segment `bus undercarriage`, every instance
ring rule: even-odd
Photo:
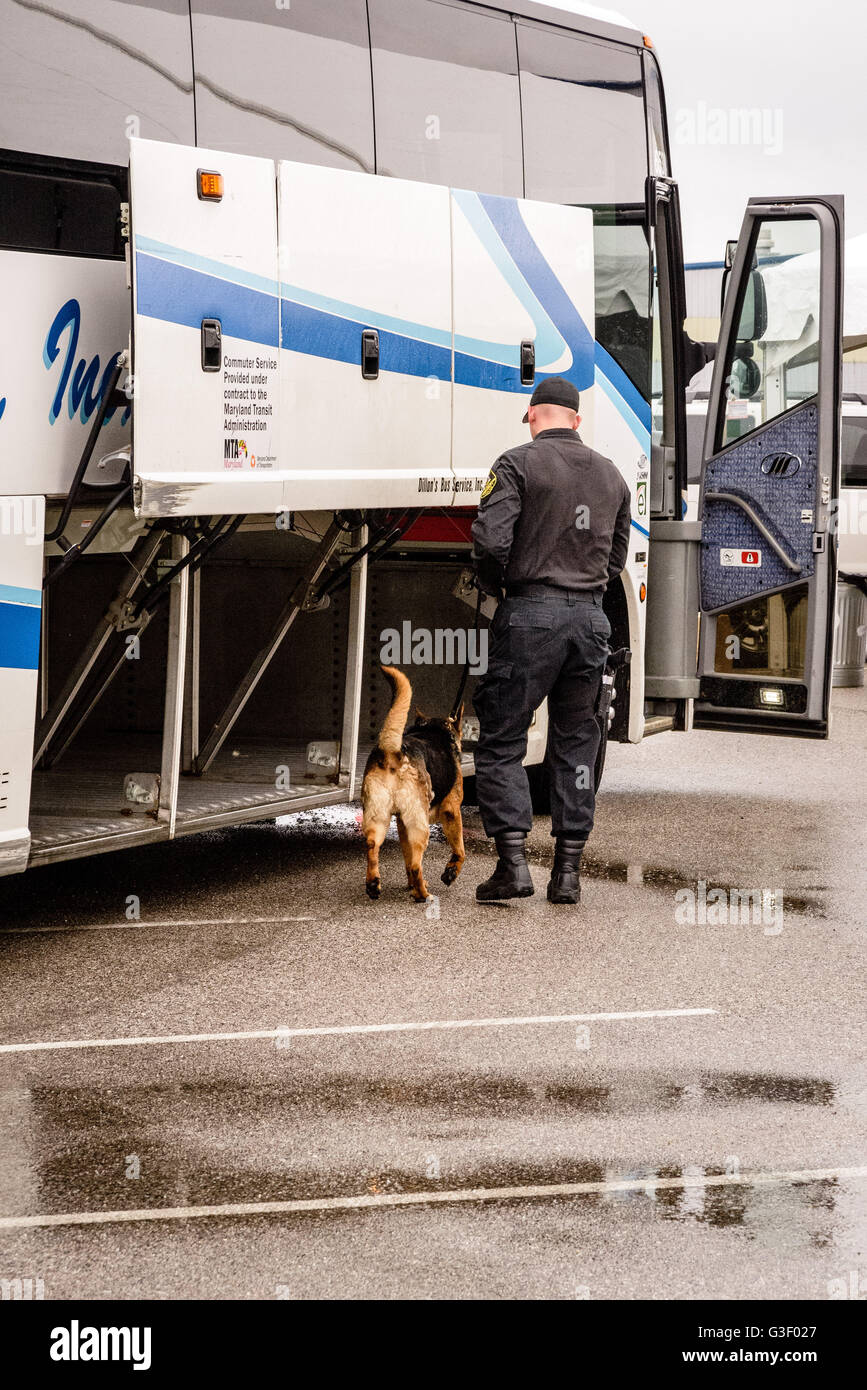
[[[472,775],[472,690],[484,663],[487,618],[481,617],[481,641],[471,643],[475,595],[466,584],[468,517],[378,513],[247,517],[197,565],[194,552],[210,529],[198,519],[150,526],[122,513],[112,534],[47,587],[44,605],[28,865],[33,866],[351,800],[391,698],[379,667],[385,643],[397,643],[419,707],[429,715],[448,712],[467,657],[470,663],[464,730],[464,772]],[[530,729],[528,763],[539,764],[545,750],[545,709]],[[129,536],[122,551],[110,550],[125,527]],[[453,533],[455,539],[427,540],[431,533]]]

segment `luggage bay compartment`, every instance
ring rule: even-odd
[[[372,565],[361,586],[362,560],[353,567],[351,581],[333,591],[328,606],[300,613],[222,743],[199,773],[195,763],[255,653],[268,643],[277,616],[308,567],[329,519],[300,517],[304,534],[282,532],[267,518],[255,518],[206,562],[197,579],[198,599],[189,606],[181,756],[173,825],[160,814],[159,800],[134,804],[125,797],[125,780],[132,777],[145,793],[153,789],[165,761],[166,690],[171,684],[171,613],[165,603],[139,637],[139,657],[123,661],[98,700],[74,709],[32,777],[30,864],[34,866],[347,801],[358,795],[364,764],[390,703],[390,689],[379,668],[388,631],[401,633],[403,648],[396,663],[408,670],[418,706],[429,715],[449,712],[463,666],[460,646],[446,663],[405,664],[417,634],[445,629],[470,633],[473,610],[451,594],[467,558],[460,547],[428,552],[409,546]],[[129,566],[128,557],[105,553],[73,566],[49,607],[43,675],[45,702],[52,706]],[[465,702],[469,714],[475,678],[471,673]],[[470,746],[463,757],[466,776],[473,772]],[[347,763],[354,728],[354,779]],[[334,568],[349,562],[351,550],[335,556]],[[194,633],[198,632],[198,663],[191,658]],[[124,634],[112,634],[116,659]]]

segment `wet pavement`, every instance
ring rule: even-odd
[[[467,811],[468,864],[452,889],[438,884],[448,851],[439,837],[425,859],[435,901],[425,907],[408,900],[396,837],[383,850],[384,897],[369,902],[355,808],[339,808],[38,870],[0,883],[0,1267],[0,1278],[42,1278],[46,1297],[245,1298],[817,1298],[867,1284],[863,929],[867,691],[839,690],[829,744],[719,734],[659,735],[638,748],[611,748],[579,911],[545,901],[550,824],[537,820],[531,846],[536,897],[503,908],[477,906],[472,893],[493,862],[476,812]]]

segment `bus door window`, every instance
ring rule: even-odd
[[[745,435],[808,398],[818,391],[819,227],[814,218],[762,222],[756,235],[754,269],[746,284],[738,330],[729,349],[726,363],[727,387],[724,417],[718,428],[717,448]]]
[[[737,331],[729,347],[726,363],[727,388],[724,409],[716,428],[716,449],[748,434],[816,394],[818,389],[820,280],[819,224],[813,217],[762,222],[756,231],[754,268],[745,288]],[[717,617],[714,669],[722,673],[741,671],[781,678],[803,678],[809,591],[805,583],[774,595],[758,597]]]

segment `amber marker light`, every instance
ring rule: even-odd
[[[197,173],[197,190],[199,199],[205,201],[220,201],[223,196],[223,178],[221,174],[214,171],[199,169]]]

